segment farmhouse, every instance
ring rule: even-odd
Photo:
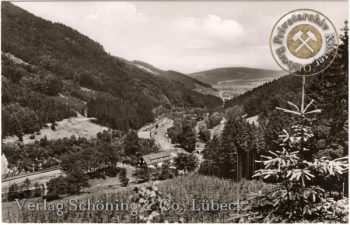
[[[139,161],[138,164],[138,166],[157,167],[159,167],[163,165],[163,163],[168,162],[172,163],[173,159],[173,157],[171,154],[171,152],[166,151],[162,151],[162,152],[146,155],[142,156]]]

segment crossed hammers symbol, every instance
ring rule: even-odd
[[[297,52],[304,46],[305,46],[312,52],[314,52],[314,49],[310,47],[310,45],[308,43],[309,40],[317,41],[317,39],[313,32],[309,31],[306,32],[307,36],[308,36],[305,40],[301,37],[304,33],[303,32],[299,30],[297,33],[295,33],[293,37],[292,36],[293,41],[297,41],[297,40],[301,41],[301,44],[296,48],[295,52]]]

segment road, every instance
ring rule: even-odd
[[[218,136],[221,135],[224,129],[226,123],[226,119],[224,116],[223,118],[220,123],[220,124],[216,126],[211,129],[211,140],[214,136]]]
[[[156,129],[155,137],[154,135],[155,144],[159,146],[161,150],[165,150],[164,151],[173,149],[174,147],[172,143],[171,145],[171,139],[166,136],[168,128],[170,128],[173,126],[174,122],[174,121],[170,119],[165,117],[160,120],[158,124],[158,128],[154,128]]]
[[[59,169],[54,169],[56,170],[51,170],[43,172],[32,173],[27,175],[22,175],[15,177],[10,178],[4,181],[2,181],[2,187],[3,191],[8,189],[9,185],[12,185],[13,183],[20,184],[27,178],[31,181],[32,184],[36,183],[36,182],[40,184],[48,181],[53,178],[55,178],[63,174],[63,172]]]

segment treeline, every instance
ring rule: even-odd
[[[114,177],[119,176],[120,184],[121,186],[125,186],[128,184],[129,180],[126,175],[127,173],[125,168],[114,167],[116,168],[106,168],[100,169],[96,171],[85,174],[74,172],[65,176],[61,176],[52,179],[47,182],[46,185],[37,183],[37,182],[33,184],[29,178],[25,179],[22,184],[18,183],[14,183],[10,185],[8,189],[5,193],[7,193],[7,198],[3,199],[5,201],[14,201],[17,199],[24,199],[40,197],[49,201],[59,199],[62,195],[66,195],[79,194],[84,187],[89,187],[88,179],[99,178],[105,178],[105,176]]]
[[[296,97],[301,91],[301,78],[293,75],[287,75],[273,81],[265,83],[258,87],[246,92],[245,93],[225,102],[225,109],[238,105],[242,105],[244,109],[244,112],[250,116],[261,115],[266,116],[278,106],[279,107],[286,104],[285,100],[291,101],[296,100],[301,101]]]
[[[10,54],[2,54],[2,125],[2,136],[17,135],[21,141],[23,134],[33,134],[39,130],[48,123],[54,123],[65,118],[76,116],[77,112],[82,113],[85,106],[81,100],[73,97],[70,98],[60,97],[59,92],[64,92],[64,86],[63,81],[47,71],[38,68],[21,62],[15,62],[17,59],[11,59]]]
[[[136,165],[140,155],[148,154],[160,151],[152,140],[139,139],[136,133],[132,131],[125,134],[123,132],[110,130],[98,133],[96,138],[88,139],[81,137],[77,138],[73,135],[72,137],[55,140],[48,140],[44,138],[32,144],[25,145],[20,143],[4,144],[2,149],[8,161],[8,166],[15,175],[21,172],[32,172],[58,165],[61,165],[64,170],[68,172],[72,166],[76,171],[79,166],[79,170],[83,173],[94,172],[99,169],[109,167],[115,167],[117,162],[121,162]]]
[[[208,111],[196,110],[189,110],[193,112],[184,112],[180,115],[175,115],[173,119],[174,119],[174,123],[172,127],[168,128],[167,133],[172,143],[178,143],[184,149],[189,152],[193,152],[195,150],[197,138],[197,134],[198,132],[198,137],[201,142],[205,143],[210,140],[211,136],[209,129],[219,125],[223,117],[223,114],[218,112],[214,112],[210,114]]]
[[[81,108],[60,97],[49,96],[33,91],[30,89],[16,84],[4,77],[3,76],[2,81],[2,136],[15,135],[21,140],[23,134],[37,132],[47,123],[52,123],[69,117],[76,116],[76,109],[78,112]]]
[[[3,199],[4,201],[8,200],[9,201],[13,201],[17,199],[29,198],[34,197],[41,197],[44,191],[44,186],[43,184],[41,185],[36,182],[37,183],[32,184],[32,183],[27,177],[23,182],[22,184],[18,184],[14,183],[15,184],[10,185],[7,191],[7,199]],[[33,188],[34,186],[34,190]]]
[[[211,108],[221,106],[222,102],[220,98],[214,96],[204,95],[191,90],[179,82],[174,82],[148,73],[125,60],[112,56],[105,52],[101,45],[76,31],[64,25],[44,20],[8,2],[3,2],[2,8],[2,52],[10,54],[25,62],[19,63],[11,63],[14,59],[5,59],[3,65],[3,73],[12,83],[9,89],[33,92],[40,96],[44,96],[42,101],[46,101],[46,96],[52,96],[57,100],[59,94],[65,94],[62,98],[80,106],[83,101],[87,102],[88,114],[96,117],[98,122],[120,130],[136,129],[153,120],[152,109],[161,105],[167,108],[175,107],[207,107]],[[49,112],[48,119],[38,116],[41,123],[55,121],[72,115],[73,113],[65,113],[49,108],[45,102],[46,107],[34,109],[38,113]],[[14,131],[5,131],[6,135],[24,132],[17,129]],[[8,98],[7,103],[17,103],[18,99]],[[89,88],[91,92],[81,91],[81,87]],[[69,108],[73,109],[73,106],[64,106],[59,105],[58,108]],[[30,102],[29,97],[21,100]]]
[[[168,128],[167,132],[168,136],[171,140],[172,143],[179,143],[182,148],[189,152],[193,152],[195,150],[196,138],[196,134],[194,128],[196,124],[196,120],[178,118],[174,121],[174,125],[170,128]]]
[[[88,117],[94,117],[98,118],[98,122],[111,128],[126,131],[130,129],[138,129],[143,125],[152,122],[154,118],[152,110],[153,103],[148,101],[148,99],[142,96],[137,96],[134,101],[126,101],[108,94],[104,93],[98,93],[97,95],[89,100],[87,104],[88,112]]]
[[[203,152],[203,156],[204,160],[200,166],[199,173],[207,175],[214,175],[219,177],[232,178],[236,178],[237,168],[237,155],[241,152],[249,152],[257,155],[265,151],[265,147],[264,130],[261,128],[247,122],[239,116],[238,118],[229,120],[225,127],[221,137],[214,136],[212,140],[207,144]],[[244,162],[246,165],[245,171],[250,166],[248,162]]]

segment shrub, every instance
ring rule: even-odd
[[[174,163],[177,170],[182,170],[186,173],[195,170],[198,164],[198,160],[197,157],[192,154],[179,153],[177,157],[175,158]]]
[[[127,172],[125,168],[121,168],[119,175],[119,178],[122,186],[124,187],[128,185],[129,179],[127,177]]]

